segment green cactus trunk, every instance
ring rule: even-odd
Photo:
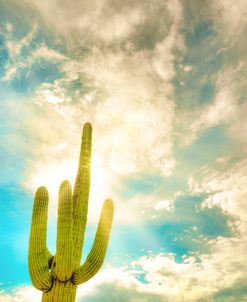
[[[40,187],[36,192],[34,202],[29,244],[29,253],[28,257],[29,271],[33,285],[38,289],[43,291],[42,302],[75,302],[77,286],[91,279],[98,271],[103,263],[107,248],[112,224],[114,208],[112,200],[107,199],[104,203],[95,238],[92,248],[84,263],[80,264],[82,255],[88,208],[88,202],[90,183],[90,168],[92,128],[90,124],[85,123],[83,130],[78,172],[73,192],[70,183],[67,181],[62,182],[59,190],[58,211],[56,253],[54,256],[50,254],[46,245],[48,210],[48,193],[46,187]]]
[[[42,298],[42,302],[55,302],[59,301],[68,302],[73,302],[75,301],[76,293],[77,286],[73,284],[70,280],[66,282],[62,282],[58,280],[56,280],[51,290],[47,293],[43,293]]]

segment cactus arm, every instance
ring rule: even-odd
[[[86,260],[82,266],[74,272],[72,277],[72,281],[76,286],[87,281],[93,277],[99,270],[103,263],[105,256],[109,239],[113,218],[114,206],[112,200],[108,199],[104,203],[100,219],[92,248]]]
[[[83,248],[85,229],[87,220],[88,204],[88,200],[90,184],[90,168],[92,137],[92,127],[90,123],[86,123],[83,128],[80,157],[78,171],[74,188],[73,195],[73,256],[75,263],[76,267],[80,267],[80,263],[82,255],[82,246]]]
[[[33,283],[36,288],[44,291],[48,291],[51,288],[53,280],[49,271],[49,266],[48,262],[46,242],[47,233],[48,199],[48,193],[46,187],[40,187],[36,192],[34,202],[33,212],[32,217],[32,221],[30,233],[29,250],[28,256],[29,272]]]
[[[87,219],[90,179],[90,166],[91,154],[92,128],[90,124],[86,123],[83,129],[81,148],[78,171],[73,193],[69,182],[65,181],[61,184],[59,194],[57,232],[56,254],[53,256],[46,247],[48,206],[48,193],[46,187],[40,187],[36,192],[35,196],[30,234],[28,259],[29,271],[33,285],[38,289],[43,291],[42,302],[58,302],[67,301],[71,302],[75,301],[77,285],[85,282],[94,276],[102,266],[106,252],[113,220],[113,202],[109,199],[105,201],[101,214],[93,245],[90,252],[82,266],[80,266],[81,256]]]
[[[70,183],[67,181],[63,181],[60,187],[59,193],[58,212],[57,231],[56,254],[56,266],[54,270],[55,276],[59,278],[59,280],[64,281],[68,280],[71,276],[73,271],[72,262],[72,251],[71,247],[72,243],[72,191]]]

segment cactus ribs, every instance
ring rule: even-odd
[[[91,124],[86,123],[83,128],[81,148],[78,171],[73,192],[70,183],[67,181],[62,182],[59,190],[56,253],[54,256],[48,251],[46,244],[48,211],[48,190],[44,187],[40,187],[36,192],[34,202],[29,244],[29,253],[28,257],[29,271],[33,285],[38,289],[43,291],[42,302],[75,302],[77,286],[87,281],[95,275],[102,265],[105,256],[111,229],[114,209],[112,200],[108,199],[104,203],[101,215],[92,248],[84,263],[81,265],[82,250],[83,246],[87,218],[90,183],[90,170],[92,131]]]

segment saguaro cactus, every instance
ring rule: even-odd
[[[82,250],[86,225],[88,208],[88,202],[90,183],[90,164],[91,152],[92,128],[90,124],[86,123],[83,129],[81,148],[78,171],[73,191],[69,182],[67,181],[62,182],[59,190],[57,232],[56,251],[55,256],[51,255],[46,246],[48,205],[48,193],[46,187],[40,187],[36,192],[34,202],[30,235],[28,260],[30,276],[34,286],[43,292],[42,298],[42,302],[71,302],[75,301],[76,291],[78,285],[87,281],[97,273],[103,263],[108,243],[112,222],[114,209],[112,200],[107,199],[104,203],[101,215],[92,248],[84,263],[81,265]]]

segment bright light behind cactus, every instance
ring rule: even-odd
[[[74,183],[77,169],[77,160],[58,160],[58,162],[54,162],[46,165],[48,166],[39,167],[36,173],[30,181],[25,184],[28,189],[33,191],[42,184],[42,185],[46,186],[49,192],[50,200],[50,211],[52,215],[56,215],[56,211],[58,199],[58,192],[60,184],[64,180],[69,180],[72,185]],[[104,170],[97,158],[93,157],[91,167],[91,186],[90,195],[89,214],[88,218],[90,223],[96,223],[99,215],[103,200],[107,197],[106,186],[107,173]]]
[[[27,247],[35,190],[42,185],[47,186],[50,195],[48,227],[48,246],[52,252],[56,251],[56,229],[59,186],[64,179],[74,182],[79,154],[82,124],[89,120],[93,127],[92,172],[87,227],[84,245],[84,261],[91,248],[103,201],[110,197],[115,201],[114,226],[103,269],[86,284],[78,288],[77,302],[145,301],[192,302],[206,301],[219,302],[246,301],[247,270],[245,265],[247,245],[247,163],[246,159],[247,141],[246,99],[247,73],[246,47],[247,43],[246,0],[189,1],[175,0],[139,0],[133,1],[111,0],[42,0],[0,1],[0,208],[1,213],[0,236],[0,302],[39,302],[40,298],[31,283],[27,267]]]
[[[83,128],[81,147],[76,179],[73,188],[67,179],[62,182],[59,189],[58,202],[56,253],[52,256],[47,246],[47,227],[49,195],[47,188],[43,186],[38,188],[35,195],[34,202],[29,242],[28,261],[28,266],[31,279],[34,286],[43,292],[42,297],[42,302],[75,302],[77,286],[89,280],[98,272],[104,261],[112,224],[114,209],[114,205],[111,199],[105,200],[100,217],[93,245],[85,261],[81,266],[82,251],[84,243],[90,187],[90,171],[92,136],[92,128],[90,123],[86,123]]]

